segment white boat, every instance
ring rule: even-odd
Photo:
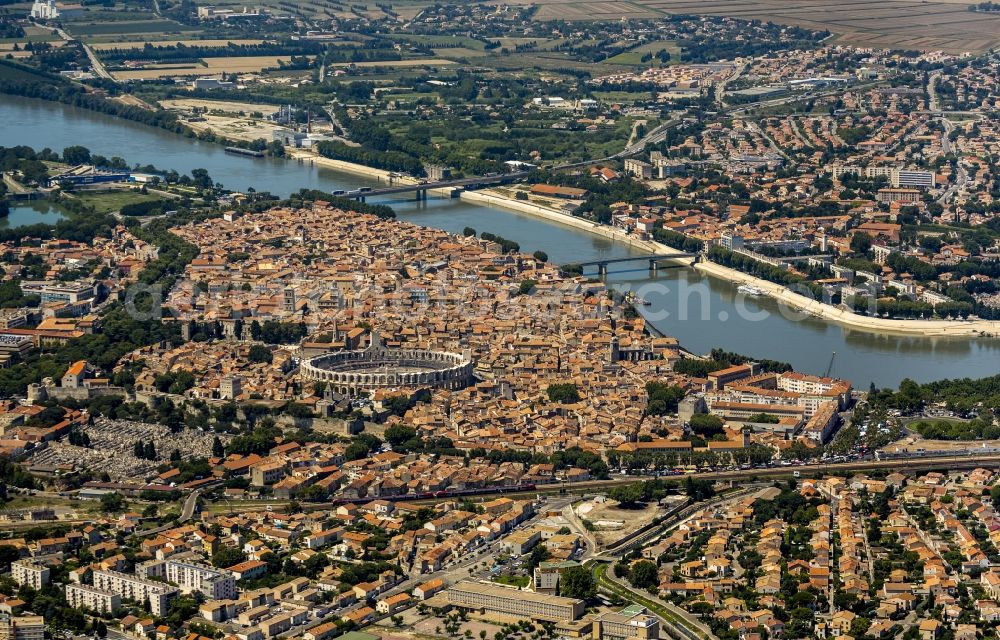
[[[763,291],[751,285],[743,284],[738,287],[738,292],[753,297],[757,297],[765,295]]]

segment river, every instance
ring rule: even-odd
[[[880,386],[895,386],[906,376],[923,382],[949,377],[981,377],[1000,373],[1000,340],[957,338],[928,338],[875,335],[812,319],[786,319],[771,300],[744,300],[733,285],[705,277],[688,269],[664,269],[653,278],[642,261],[612,271],[607,280],[619,287],[635,289],[652,304],[642,309],[659,331],[679,339],[688,350],[703,354],[713,347],[789,362],[799,371],[825,374],[834,352],[832,375],[846,378],[864,389],[872,382]],[[0,95],[0,146],[28,145],[38,149],[49,147],[59,152],[68,145],[82,145],[99,154],[186,173],[195,168],[205,168],[214,180],[236,191],[251,187],[284,196],[304,187],[329,191],[375,185],[371,180],[282,159],[255,159],[226,154],[221,146],[184,138],[161,130],[59,104]],[[556,223],[498,209],[478,206],[458,200],[432,197],[425,201],[391,199],[383,201],[396,209],[400,219],[461,234],[465,227],[491,232],[520,243],[523,252],[545,251],[552,262],[565,263],[634,255],[627,246]]]
[[[11,229],[40,223],[52,224],[64,218],[62,212],[50,202],[45,200],[24,202],[10,202],[9,216],[0,218],[0,229]]]

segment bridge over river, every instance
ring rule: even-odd
[[[469,177],[469,178],[450,179],[428,182],[392,185],[380,188],[364,188],[346,192],[343,196],[364,202],[369,197],[380,197],[415,192],[417,200],[426,200],[427,190],[447,188],[475,188],[513,182],[517,181],[529,175],[530,171],[517,171],[501,174]]]
[[[585,268],[591,266],[596,266],[598,270],[598,275],[607,275],[609,265],[613,264],[633,262],[648,261],[649,269],[654,272],[658,270],[660,261],[671,260],[679,260],[690,259],[692,264],[696,264],[699,260],[699,255],[694,253],[682,252],[674,252],[670,253],[662,253],[638,255],[618,258],[600,259],[574,263],[563,265],[563,267],[574,267]]]

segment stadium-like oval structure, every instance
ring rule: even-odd
[[[474,363],[471,356],[441,351],[390,348],[383,345],[377,335],[373,333],[371,345],[363,350],[333,352],[317,356],[304,361],[301,366],[301,374],[304,379],[325,382],[333,391],[347,395],[360,395],[384,388],[413,387],[425,387],[457,389],[467,386],[472,380]]]

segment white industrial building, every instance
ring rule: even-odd
[[[35,0],[30,13],[31,18],[38,20],[52,20],[60,17],[60,11],[53,0]]]

